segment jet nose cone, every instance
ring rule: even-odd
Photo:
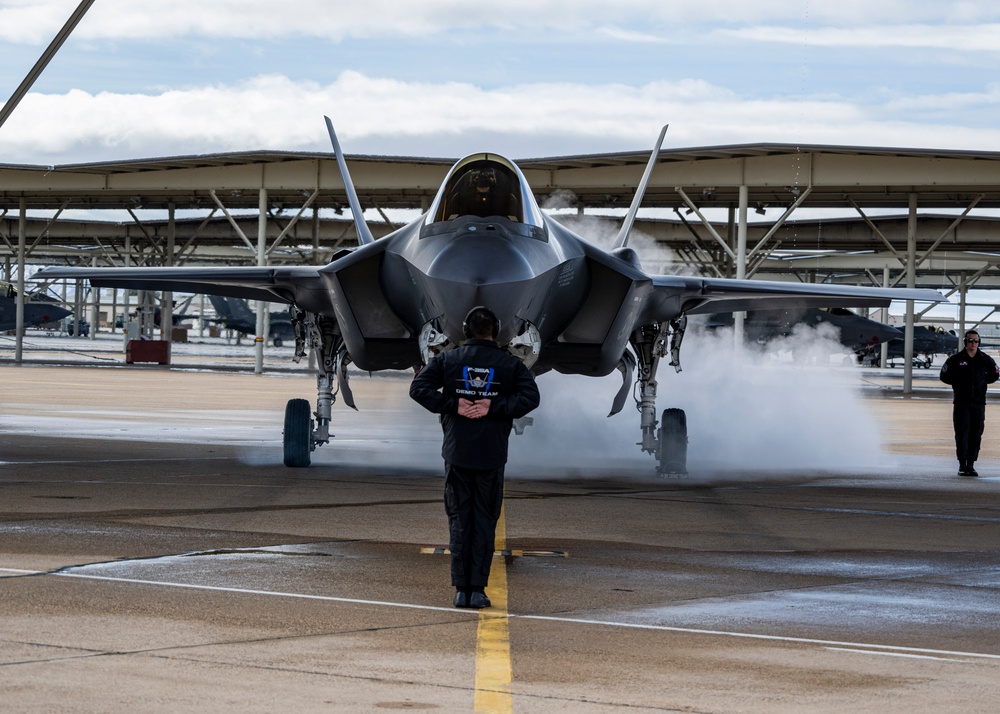
[[[522,252],[509,241],[481,226],[470,226],[468,230],[440,251],[429,267],[428,276],[437,279],[455,281],[473,285],[491,285],[524,281],[533,277],[532,267]]]
[[[876,329],[875,335],[876,339],[886,342],[896,338],[900,338],[904,336],[904,332],[890,325],[884,325],[877,330]]]
[[[30,307],[30,319],[42,323],[51,323],[56,322],[72,314],[70,310],[56,306],[46,306],[40,309],[37,304]],[[25,317],[29,317],[28,312]]]

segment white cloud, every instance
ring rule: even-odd
[[[77,38],[122,40],[177,37],[268,38],[299,36],[325,37],[330,39],[417,36],[450,31],[489,28],[504,28],[530,32],[541,28],[562,30],[615,27],[632,32],[649,32],[657,25],[674,36],[683,36],[687,25],[710,29],[721,24],[777,22],[816,28],[826,25],[847,26],[898,22],[899,17],[936,26],[945,22],[984,23],[997,19],[1000,14],[994,2],[972,1],[953,3],[907,0],[842,0],[836,3],[809,2],[791,6],[786,0],[716,0],[711,3],[663,2],[659,0],[621,0],[612,4],[604,0],[508,0],[502,3],[472,3],[456,0],[370,0],[362,4],[347,0],[286,0],[279,5],[271,0],[102,0],[93,5],[74,34]],[[78,0],[0,0],[0,40],[17,43],[47,44],[76,7]]]
[[[809,28],[765,26],[733,29],[720,29],[715,32],[718,36],[763,42],[835,47],[910,48],[923,48],[970,52],[1000,52],[1000,22],[975,25],[911,25]]]
[[[632,43],[662,43],[667,41],[666,37],[641,31],[627,29],[612,25],[598,28],[596,33],[617,41]]]
[[[77,89],[63,94],[29,94],[0,132],[0,152],[8,162],[45,164],[246,150],[329,150],[321,116],[332,116],[346,152],[452,156],[485,149],[519,157],[639,149],[651,145],[661,125],[669,122],[668,147],[767,142],[1000,150],[1000,127],[975,117],[995,117],[1000,107],[1000,87],[958,96],[892,97],[878,104],[858,104],[837,97],[748,100],[732,90],[701,81],[655,82],[643,85],[523,84],[490,90],[463,83],[409,83],[345,71],[334,83],[298,82],[277,75],[261,76],[237,85],[219,85],[149,94],[88,93]],[[941,113],[940,106],[962,106],[969,111]]]

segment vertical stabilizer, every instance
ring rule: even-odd
[[[211,303],[217,315],[220,320],[231,319],[233,316],[226,298],[220,296],[209,294],[207,296]]]
[[[363,217],[363,212],[351,178],[330,118],[324,116],[338,165],[345,187],[361,246],[374,242],[374,238]]]
[[[614,244],[614,249],[626,247],[629,236],[653,169],[657,161],[661,146],[669,125],[665,125],[662,129],[656,144],[653,150],[628,212]]]
[[[228,305],[231,314],[236,320],[252,323],[256,323],[256,315],[249,306],[246,300],[239,298],[227,297],[223,299]]]

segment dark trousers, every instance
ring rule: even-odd
[[[446,475],[444,500],[449,522],[452,584],[459,589],[481,589],[487,586],[494,551],[495,533],[502,506],[503,496],[504,469],[475,470],[445,464]]]
[[[956,454],[960,464],[973,464],[977,459],[979,454],[985,419],[985,404],[955,403],[953,407],[953,419],[956,447]]]

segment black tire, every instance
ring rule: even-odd
[[[282,339],[279,337],[275,337],[273,340],[273,346],[276,347],[281,347],[283,343]]]
[[[659,442],[658,465],[659,474],[687,474],[686,466],[688,439],[685,411],[678,408],[668,408],[663,411],[658,437]]]
[[[283,439],[284,455],[284,465],[288,467],[308,467],[311,462],[311,443],[313,423],[312,423],[310,403],[304,399],[292,399],[287,402],[285,411]]]

